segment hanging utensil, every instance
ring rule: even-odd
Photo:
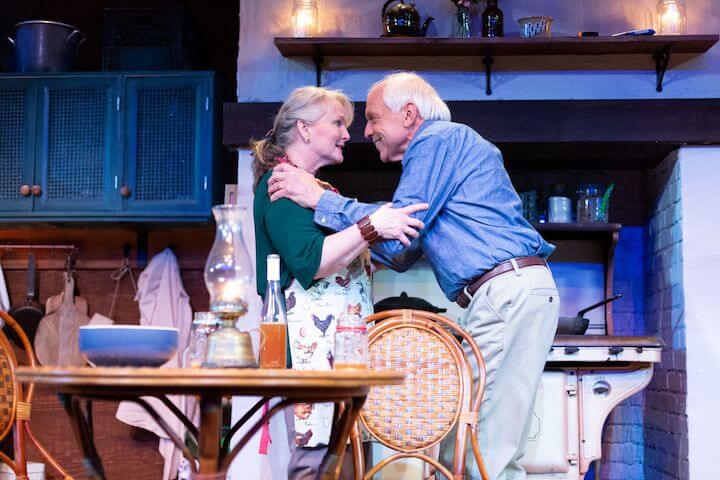
[[[75,283],[72,273],[64,272],[64,291],[61,304],[57,310],[44,318],[39,326],[34,346],[37,357],[40,363],[44,365],[67,366],[83,366],[85,362],[80,355],[78,347],[78,339],[79,327],[87,324],[89,320],[87,313],[87,305],[84,301],[85,311],[81,310],[75,302],[74,291]]]
[[[21,327],[31,343],[34,338],[39,324],[45,313],[43,305],[38,302],[36,298],[36,266],[34,252],[29,252],[28,257],[27,294],[24,304],[19,306],[13,306],[8,313],[12,316]],[[19,339],[12,329],[6,326],[4,332],[13,340],[15,344],[22,348]]]

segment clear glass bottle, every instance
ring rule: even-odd
[[[471,38],[471,23],[470,12],[469,8],[463,5],[458,4],[456,8],[456,20],[455,25],[454,36],[464,38]]]
[[[503,27],[504,20],[502,11],[499,9],[497,0],[487,0],[487,6],[483,12],[481,17],[482,23],[482,37],[503,37],[504,34]]]
[[[576,211],[577,223],[594,223],[603,221],[602,216],[598,214],[601,201],[601,194],[602,186],[595,184],[584,184],[578,186],[577,193],[577,206]]]
[[[267,284],[261,316],[261,323],[260,328],[261,334],[259,358],[260,368],[286,368],[287,360],[287,321],[285,301],[280,284],[280,257],[276,254],[269,254],[267,258]]]
[[[188,341],[188,345],[184,352],[183,361],[182,366],[186,368],[200,368],[206,357],[208,339],[209,335],[219,327],[219,323],[216,315],[212,312],[195,312]]]
[[[294,0],[292,15],[292,19],[293,37],[300,38],[317,36],[319,30],[318,11],[316,0]]]
[[[347,308],[339,317],[337,323],[334,341],[334,369],[342,369],[355,368],[366,369],[369,361],[368,334],[365,319],[355,313],[350,313]]]

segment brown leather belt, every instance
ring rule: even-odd
[[[474,293],[486,282],[502,274],[513,270],[514,268],[511,259],[499,264],[495,267],[474,280],[456,297],[456,303],[463,308],[467,308]],[[547,266],[546,260],[542,258],[534,256],[529,256],[525,257],[519,257],[514,259],[518,268],[522,268],[532,266]]]

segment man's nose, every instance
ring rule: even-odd
[[[371,126],[369,122],[367,122],[364,130],[364,134],[365,138],[370,138],[372,135],[373,131]]]

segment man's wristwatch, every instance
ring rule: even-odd
[[[372,224],[369,216],[366,216],[356,223],[360,231],[361,235],[365,241],[372,245],[378,241],[379,235]]]

